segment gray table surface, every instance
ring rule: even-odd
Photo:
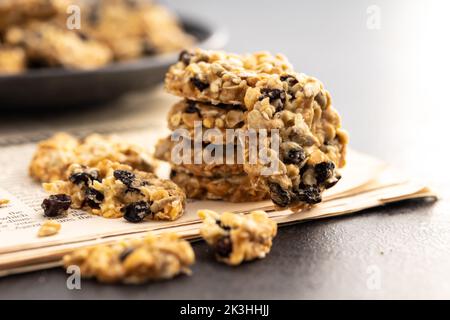
[[[450,190],[448,164],[448,119],[450,115],[447,80],[450,69],[448,34],[450,24],[447,15],[450,4],[446,1],[369,1],[361,0],[325,1],[237,1],[167,1],[181,11],[206,16],[228,26],[231,37],[227,49],[238,52],[268,50],[286,54],[298,70],[318,77],[332,93],[334,104],[342,114],[344,127],[350,132],[352,147],[384,159],[418,179],[428,182],[439,190],[442,199],[438,202],[410,201],[368,210],[355,215],[285,227],[280,230],[271,253],[266,259],[232,268],[216,263],[206,245],[200,242],[194,244],[197,260],[192,277],[181,277],[176,280],[138,286],[124,286],[100,285],[93,281],[83,280],[81,290],[67,290],[66,275],[60,268],[0,279],[0,298],[76,299],[80,298],[151,299],[244,298],[291,299],[347,298],[450,298]],[[378,20],[372,14],[380,14],[379,25],[372,24]]]

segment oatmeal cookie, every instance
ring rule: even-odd
[[[190,267],[195,261],[195,254],[190,244],[186,240],[180,239],[176,234],[170,233],[157,237],[150,234],[144,238],[117,242],[109,245],[101,245],[79,249],[70,254],[64,256],[63,260],[65,268],[75,265],[79,267],[81,272],[81,276],[87,278],[96,278],[99,282],[114,283],[120,282],[131,284],[137,284],[149,281],[169,279],[181,274],[191,275]]]
[[[272,246],[272,239],[276,236],[277,230],[277,223],[270,219],[264,211],[254,211],[246,215],[227,212],[220,215],[210,210],[202,210],[198,212],[199,217],[204,221],[200,231],[202,237],[214,250],[218,260],[227,264],[234,266],[238,265],[245,261],[264,258],[269,252]]]
[[[153,172],[155,168],[156,164],[151,154],[143,148],[139,146],[125,142],[117,137],[94,134],[90,135],[83,139],[78,139],[66,133],[58,133],[52,137],[39,143],[30,165],[29,172],[32,177],[37,180],[43,182],[48,182],[56,180],[63,180],[68,179],[67,170],[70,165],[75,163],[87,166],[96,166],[101,160],[109,160],[129,165],[135,169],[148,172]]]
[[[256,181],[252,181],[247,175],[239,175],[224,177],[215,177],[211,178],[207,177],[196,176],[187,172],[172,170],[171,175],[171,180],[184,190],[188,198],[208,200],[222,200],[232,202],[253,202],[268,199],[268,190],[264,183]]]
[[[178,63],[172,66],[167,73],[165,81],[166,89],[171,93],[190,100],[201,101],[214,104],[233,104],[244,105],[246,92],[248,88],[254,87],[262,80],[274,78],[280,78],[277,75],[292,71],[292,67],[284,56],[280,55],[273,56],[266,52],[260,52],[250,55],[239,55],[217,51],[208,51],[197,49],[194,51],[185,51],[181,52]]]
[[[116,218],[123,217],[130,222],[139,222],[145,219],[158,220],[174,220],[178,218],[184,213],[186,196],[182,190],[173,182],[157,178],[154,174],[136,170],[129,166],[106,160],[102,160],[94,167],[88,167],[77,164],[71,165],[68,170],[69,174],[68,180],[60,180],[43,184],[44,189],[52,195],[65,195],[70,197],[72,208],[85,210],[93,214],[102,216],[106,218]]]
[[[24,25],[11,27],[6,31],[5,40],[8,45],[23,47],[25,51],[29,65],[34,66],[63,67],[73,69],[89,69],[102,67],[112,61],[112,54],[110,49],[99,42],[84,38],[78,33],[74,31],[68,30],[50,22],[32,21]]]
[[[0,74],[11,74],[23,72],[26,68],[26,64],[25,51],[20,48],[12,48],[4,47],[0,46]]]

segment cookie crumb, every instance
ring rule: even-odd
[[[0,199],[0,207],[2,207],[8,204],[9,204],[10,200],[6,199]]]
[[[41,226],[38,232],[38,237],[43,237],[52,236],[56,234],[60,231],[61,227],[61,224],[57,222],[52,220],[48,220]]]

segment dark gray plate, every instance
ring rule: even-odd
[[[178,53],[142,58],[131,62],[115,63],[99,69],[86,71],[70,70],[51,68],[32,70],[22,74],[14,75],[0,76],[0,109],[7,110],[15,110],[48,109],[89,106],[106,103],[116,99],[129,92],[148,89],[162,82],[168,66],[176,61]],[[199,47],[211,49],[218,49],[225,45],[227,38],[226,33],[212,23],[197,19],[181,16],[181,21],[186,31],[197,38]]]

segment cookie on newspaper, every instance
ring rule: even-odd
[[[195,261],[195,256],[191,246],[186,240],[181,239],[175,234],[164,234],[160,236],[155,236],[150,234],[142,239],[138,239],[116,242],[109,245],[100,245],[76,250],[72,253],[64,256],[63,260],[65,268],[72,266],[78,266],[81,272],[81,276],[87,278],[94,278],[101,282],[110,283],[116,283],[120,282],[130,284],[138,284],[148,281],[163,280],[172,278],[180,274],[192,274],[189,268]]]
[[[220,261],[233,266],[238,265],[245,261],[264,258],[269,252],[272,246],[272,240],[275,236],[277,232],[277,223],[270,219],[264,211],[255,211],[246,215],[227,212],[220,215],[210,210],[201,210],[198,214],[204,222],[200,230],[201,235],[206,242],[214,249],[217,259]]]
[[[83,209],[93,214],[102,216],[106,218],[115,218],[124,217],[127,221],[135,223],[145,220],[174,220],[180,217],[184,212],[186,200],[185,194],[173,181],[160,179],[151,173],[135,170],[132,167],[107,160],[103,160],[94,167],[88,167],[77,164],[70,165],[68,180],[61,180],[43,184],[44,189],[52,195],[66,195],[70,200],[70,207],[76,209]]]

